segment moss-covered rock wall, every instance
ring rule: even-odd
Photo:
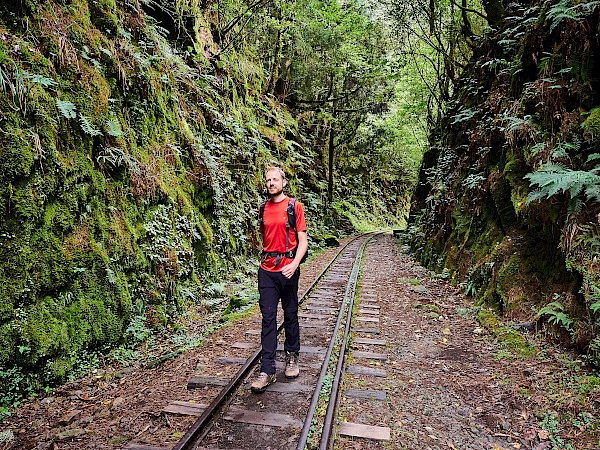
[[[265,75],[260,64],[249,56],[230,52],[216,59],[208,24],[195,2],[175,2],[182,19],[158,24],[150,13],[159,11],[137,1],[51,1],[0,2],[0,378],[1,404],[17,389],[32,389],[61,380],[74,370],[81,354],[93,350],[105,351],[123,342],[134,311],[146,313],[147,326],[162,327],[183,308],[185,302],[199,300],[204,286],[232,267],[244,270],[256,252],[255,216],[262,185],[262,171],[271,160],[288,166],[292,185],[298,185],[296,158],[303,158],[301,145],[289,151],[299,132],[294,117],[264,93]]]
[[[600,182],[598,162],[600,156],[596,112],[600,103],[600,46],[597,2],[572,2],[562,0],[539,3],[521,2],[508,5],[502,27],[482,38],[463,76],[442,124],[431,136],[432,145],[425,157],[412,211],[412,246],[423,262],[439,270],[448,268],[457,282],[479,301],[496,306],[508,319],[543,323],[555,336],[587,353],[594,364],[600,361],[598,330],[600,299],[600,274],[597,255],[600,243]]]

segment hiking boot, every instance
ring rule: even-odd
[[[294,352],[286,352],[285,361],[285,374],[286,378],[290,379],[298,377],[299,373],[298,358],[298,353]]]
[[[251,391],[255,393],[261,393],[265,391],[268,386],[276,381],[276,377],[274,373],[270,375],[264,372],[261,372],[256,379],[252,382],[251,387]]]

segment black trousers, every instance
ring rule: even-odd
[[[299,268],[291,279],[287,279],[279,272],[269,272],[259,267],[258,278],[258,285],[260,297],[259,304],[262,315],[261,343],[262,347],[261,372],[272,374],[276,373],[275,362],[277,343],[277,306],[280,298],[284,315],[284,323],[285,335],[284,350],[290,352],[299,352],[300,346],[298,315],[298,282],[300,274]]]

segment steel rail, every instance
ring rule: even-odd
[[[173,448],[173,450],[191,450],[196,442],[204,437],[212,421],[220,410],[224,408],[243,382],[251,372],[254,366],[259,360],[261,353],[260,347],[246,361],[230,381],[220,392],[186,433]],[[348,242],[340,249],[338,253],[326,266],[303,293],[299,300],[299,305],[302,304],[325,274],[338,259],[343,252],[348,246],[359,238],[365,235],[358,235]],[[282,330],[283,324],[280,324],[277,330],[278,335]]]
[[[333,415],[338,408],[339,398],[339,387],[346,356],[346,348],[350,331],[353,314],[354,302],[356,294],[356,286],[358,278],[358,274],[351,276],[352,289],[346,321],[343,339],[342,340],[334,378],[332,384],[332,386],[321,437],[319,450],[326,450],[332,447],[334,432],[333,434],[334,420]],[[360,270],[360,266],[362,266],[362,261],[364,250],[374,235],[365,241],[358,254],[356,267]]]
[[[325,377],[329,364],[344,312],[349,304],[351,309],[348,309],[347,317],[351,317],[354,294],[357,279],[361,264],[361,256],[367,243],[372,239],[372,236],[366,239],[360,247],[349,278],[343,300],[332,337],[323,362],[317,386],[313,394],[306,419],[297,446],[297,450],[303,450],[306,446],[312,423]],[[348,329],[347,325],[343,341],[344,349],[347,337]],[[340,352],[340,358],[338,358],[338,365],[344,354]]]

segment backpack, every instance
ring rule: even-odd
[[[294,258],[296,254],[297,246],[289,251],[289,228],[292,228],[296,237],[296,242],[298,242],[298,233],[296,227],[296,222],[295,205],[296,199],[290,196],[288,199],[286,227],[286,252],[282,254],[275,252],[265,252],[261,251],[261,260],[269,256],[277,256],[276,265],[277,266],[281,256],[285,256],[289,258]],[[265,207],[268,199],[262,202],[259,211],[259,229],[263,224],[263,219]],[[300,262],[300,265],[306,261],[308,254],[308,248]]]

